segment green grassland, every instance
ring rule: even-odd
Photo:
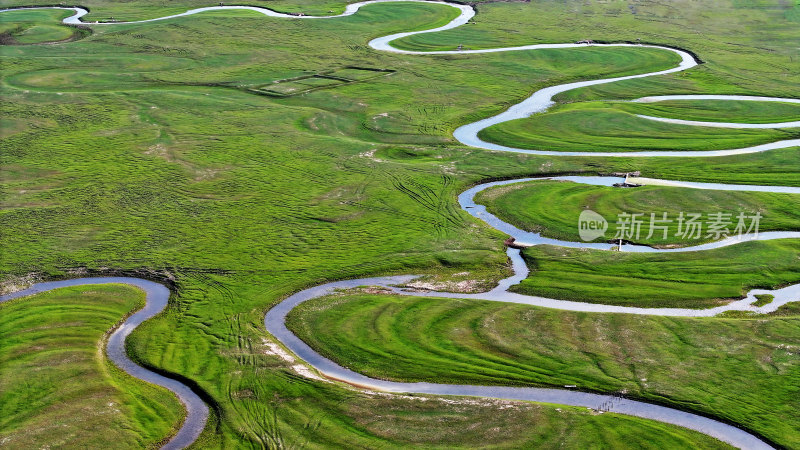
[[[479,132],[479,137],[485,141],[516,148],[555,151],[583,151],[587,152],[632,151],[688,151],[744,148],[784,139],[793,139],[800,136],[798,129],[775,130],[733,129],[670,124],[639,117],[631,113],[613,109],[587,108],[580,104],[575,107],[567,107],[551,112],[494,125]]]
[[[699,56],[704,64],[690,71],[650,78],[633,80],[579,89],[559,94],[555,99],[570,102],[603,99],[632,99],[647,95],[686,94],[749,94],[797,98],[800,84],[797,68],[800,60],[797,46],[786,45],[795,39],[800,8],[790,2],[782,5],[772,2],[725,2],[712,5],[688,0],[679,0],[667,4],[651,1],[636,3],[614,1],[604,5],[577,1],[518,3],[492,3],[478,6],[479,16],[472,25],[440,33],[413,36],[400,40],[396,46],[403,48],[436,50],[453,49],[463,43],[467,49],[589,39],[601,42],[632,42],[655,43],[689,49]],[[797,129],[784,131],[722,130],[655,123],[623,114],[617,108],[585,111],[586,105],[580,105],[577,111],[569,109],[493,126],[481,133],[482,139],[508,146],[547,150],[614,151],[653,150],[708,150],[732,145],[742,147],[783,132],[797,137]],[[729,105],[724,114],[713,114],[714,120],[735,122],[742,114]],[[535,27],[524,27],[533,9],[537,12]],[[753,32],[758,27],[770,28],[769,36]],[[692,110],[688,116],[704,116],[703,109]],[[775,108],[775,104],[758,107],[765,109]]]
[[[155,446],[176,430],[184,413],[182,405],[170,392],[131,377],[118,369],[105,357],[104,344],[107,332],[125,316],[144,305],[144,294],[137,289],[121,285],[105,285],[86,287],[66,288],[0,304],[0,418],[0,441],[11,448],[48,448],[52,447],[89,448],[126,448]]]
[[[677,0],[666,3],[650,0],[634,3],[624,1],[596,2],[589,3],[578,0],[555,2],[541,0],[528,3],[506,2],[490,3],[478,6],[479,14],[472,25],[438,33],[411,36],[399,41],[398,47],[436,50],[455,49],[460,43],[469,48],[483,48],[592,39],[598,42],[633,42],[652,43],[688,49],[698,55],[705,64],[690,71],[653,78],[633,80],[581,89],[560,94],[562,100],[613,99],[631,99],[647,95],[688,94],[747,94],[797,98],[800,87],[800,56],[796,45],[797,27],[800,22],[800,6],[793,2],[753,1],[733,1],[711,2],[687,0]],[[756,30],[770,30],[766,34]]]
[[[517,292],[560,299],[631,306],[704,308],[718,305],[725,300],[739,299],[752,288],[775,288],[800,281],[800,267],[798,263],[800,244],[794,240],[776,240],[774,241],[751,242],[700,252],[648,254],[539,246],[523,249],[523,255],[531,270],[530,276],[510,290]]]
[[[372,51],[366,44],[372,37],[445,24],[454,11],[437,5],[389,4],[367,6],[355,16],[327,21],[271,19],[252,12],[218,12],[146,24],[96,28],[90,37],[64,44],[2,47],[3,147],[0,157],[3,208],[0,212],[0,272],[4,281],[35,272],[42,278],[65,276],[77,267],[92,273],[144,271],[176,278],[178,289],[166,314],[145,323],[129,338],[131,355],[147,365],[192,379],[214,402],[215,416],[199,444],[207,446],[333,446],[366,447],[425,444],[445,446],[449,435],[459,445],[558,446],[565,431],[577,443],[662,442],[664,446],[709,445],[707,438],[627,418],[571,413],[569,421],[550,407],[510,415],[499,404],[455,410],[447,404],[371,396],[299,377],[286,362],[264,352],[263,313],[291,292],[329,280],[393,273],[468,274],[491,281],[508,273],[501,235],[459,209],[455,196],[467,187],[487,178],[566,173],[601,173],[642,170],[644,176],[701,181],[800,185],[800,149],[692,161],[676,158],[632,159],[552,158],[464,149],[450,135],[457,126],[498,112],[544,86],[576,80],[660,70],[675,65],[674,54],[652,49],[583,49],[436,57],[395,55]],[[689,73],[638,82],[621,96],[619,91],[581,92],[581,98],[620,99],[679,92],[729,92],[784,96],[796,91],[797,61],[788,59],[796,45],[791,21],[774,18],[770,42],[762,43],[762,33],[743,33],[753,18],[706,0],[696,4],[724,11],[725,31],[708,15],[693,19],[710,27],[706,39],[723,40],[730,29],[743,36],[737,45],[704,44],[671,23],[661,24],[665,43],[695,46],[709,64]],[[593,23],[595,11],[581,12],[564,27],[550,2],[482,5],[469,30],[491,30],[501,18],[507,24],[473,43],[485,46],[584,39],[586,33],[574,23]],[[259,95],[248,89],[293,77],[314,75],[351,66],[393,70],[394,74],[283,98]],[[121,20],[154,17],[209,3],[138,1],[125,2],[91,1],[91,20],[112,17]],[[604,13],[607,34],[623,36],[652,28],[652,22],[618,21]],[[278,1],[256,3],[284,10],[341,10],[343,4]],[[745,72],[731,77],[737,58],[758,53]],[[771,247],[754,248],[752,259],[769,257]],[[480,422],[474,434],[452,432]],[[530,435],[532,419],[541,424],[541,434]],[[663,6],[642,4],[639,11],[660,11]],[[777,51],[757,53],[762,44]],[[755,19],[775,15],[765,9]]]
[[[713,221],[713,214],[728,214],[730,223],[727,227],[731,235],[736,235],[737,217],[741,212],[748,218],[760,212],[759,232],[800,230],[800,195],[755,192],[719,191],[661,186],[646,186],[624,189],[612,187],[585,185],[571,182],[543,180],[491,188],[476,194],[476,201],[487,206],[487,210],[505,221],[527,231],[541,232],[544,236],[579,242],[578,227],[580,213],[586,209],[597,212],[608,221],[609,227],[604,236],[594,240],[603,242],[616,236],[618,231],[628,232],[627,228],[620,229],[619,214],[642,214],[641,234],[633,242],[656,246],[688,246],[720,239],[715,233],[709,234],[709,223]],[[678,232],[680,212],[702,214],[703,229],[698,239],[684,237]],[[655,228],[649,239],[651,225],[668,227],[668,235],[664,238],[664,231]],[[665,212],[670,223],[657,223],[651,220],[654,213],[656,220],[662,220]],[[744,225],[748,228],[753,220],[745,219]]]
[[[89,9],[89,14],[83,17],[83,21],[130,21],[151,19],[184,12],[190,9],[211,6],[217,6],[221,2],[210,2],[203,0],[155,0],[122,2],[111,0],[86,0],[76,5]],[[223,4],[238,5],[244,4],[272,9],[280,12],[311,15],[328,15],[339,14],[343,12],[347,2],[335,0],[254,0],[249,2],[238,3],[232,2],[223,2]],[[52,6],[54,2],[46,0],[32,0],[28,1],[12,0],[3,0],[0,4],[3,8],[22,6]]]
[[[770,303],[774,300],[774,296],[770,294],[759,294],[755,295],[756,299],[757,299],[753,304],[754,306],[761,307],[766,305]]]
[[[292,330],[319,352],[353,370],[378,378],[411,381],[532,386],[576,385],[579,390],[622,392],[627,396],[700,412],[737,423],[791,449],[800,445],[800,397],[798,393],[800,362],[796,351],[800,343],[800,319],[796,316],[750,319],[710,319],[654,317],[623,314],[599,314],[570,312],[520,305],[468,300],[414,298],[356,292],[311,300],[291,311],[288,322]]]
[[[85,32],[76,28],[58,24],[59,21],[73,13],[69,11],[46,10],[27,10],[0,14],[0,45],[11,45],[28,44],[51,43],[70,40],[84,35]]]
[[[204,0],[144,0],[122,2],[113,0],[85,0],[76,5],[89,9],[90,13],[83,17],[84,21],[127,21],[151,19],[167,15],[181,13],[189,9],[220,5],[220,2],[211,2]],[[252,0],[247,2],[221,2],[226,5],[244,5],[262,7],[285,13],[313,15],[329,15],[340,14],[344,11],[346,4],[355,2],[336,0]],[[52,6],[54,2],[47,0],[1,0],[0,4],[2,8],[25,6]],[[472,3],[479,3],[492,0],[478,0]]]
[[[143,293],[121,284],[86,287],[65,288],[0,305],[0,327],[3,331],[0,349],[3,431],[0,436],[5,445],[20,448],[57,446],[97,448],[102,447],[128,448],[153,446],[164,440],[180,422],[183,412],[179,402],[169,392],[129,377],[104,358],[102,347],[106,332],[124,316],[143,305]],[[368,396],[344,401],[344,407],[360,421],[360,426],[386,441],[442,447],[475,442],[494,443],[510,447],[535,445],[556,446],[563,441],[582,446],[590,443],[611,447],[634,438],[643,447],[658,445],[691,445],[703,448],[723,448],[722,444],[700,434],[644,420],[611,414],[599,416],[585,409],[487,400],[456,399],[448,401]],[[466,432],[447,432],[452,427],[466,427]],[[431,427],[430,421],[442,422],[442,427]],[[384,417],[373,417],[376,408]],[[532,433],[529,426],[532,422],[538,425]],[[251,394],[244,391],[235,394],[242,396]]]

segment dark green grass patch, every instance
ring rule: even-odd
[[[751,304],[754,306],[759,307],[764,306],[770,303],[774,300],[774,296],[770,294],[757,294],[759,295],[755,295],[755,296],[757,300]]]

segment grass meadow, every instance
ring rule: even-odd
[[[408,381],[529,386],[556,386],[573,385],[580,390],[620,393],[625,396],[691,410],[732,422],[789,448],[796,447],[800,420],[797,395],[800,366],[796,352],[800,338],[796,315],[742,319],[650,317],[625,314],[599,314],[562,311],[514,304],[469,300],[414,298],[351,292],[307,301],[290,313],[288,324],[293,331],[322,354],[351,369],[378,378]]]
[[[800,117],[800,104],[794,103],[728,100],[672,100],[652,103],[640,103],[618,102],[607,104],[611,107],[636,114],[640,114],[660,117],[712,122],[761,123],[775,123],[795,121]],[[586,105],[593,105],[590,101]]]
[[[104,349],[107,332],[125,316],[144,306],[144,293],[135,288],[122,285],[103,285],[87,287],[66,288],[0,304],[0,430],[0,441],[11,448],[38,448],[50,446],[77,448],[141,448],[154,446],[179,427],[184,411],[182,405],[170,392],[131,377],[118,369],[106,358]]]
[[[695,151],[744,148],[785,139],[796,139],[800,134],[796,129],[734,129],[670,124],[638,117],[634,113],[613,109],[566,108],[525,119],[519,119],[492,126],[477,134],[485,141],[516,148],[555,151],[595,151],[599,152],[622,151]]]
[[[549,405],[521,404],[510,408],[498,402],[452,403],[366,394],[299,376],[287,362],[267,352],[262,321],[265,310],[292,292],[326,281],[380,274],[462,274],[490,282],[508,274],[502,236],[459,209],[456,196],[467,187],[487,179],[556,174],[642,171],[643,176],[696,181],[800,185],[800,148],[708,159],[543,157],[467,149],[455,143],[450,133],[458,126],[497,113],[543,86],[576,80],[649,72],[674,66],[673,53],[643,48],[597,48],[433,57],[385,54],[365,45],[376,36],[446,24],[454,11],[434,4],[370,5],[352,17],[321,21],[273,19],[249,11],[217,12],[147,24],[96,27],[80,40],[52,45],[3,45],[1,158],[0,273],[4,282],[31,275],[42,280],[76,273],[124,273],[175,278],[177,288],[167,312],[141,326],[129,339],[129,354],[144,364],[191,379],[213,400],[214,416],[197,445],[212,447],[308,446],[313,447],[476,446],[556,448],[562,444],[720,447],[702,435],[641,420]],[[637,3],[635,15],[615,2],[604,4],[534,2],[481,4],[471,26],[403,41],[407,48],[486,47],[585,39],[648,40],[693,49],[707,63],[689,72],[565,93],[565,102],[605,101],[674,93],[728,93],[795,97],[800,87],[796,14],[791,6],[701,1],[672,6],[651,2]],[[774,414],[746,415],[751,400],[727,397],[724,409],[682,377],[662,378],[664,392],[681,391],[688,408],[727,418],[789,447],[798,447],[796,423],[774,421]],[[798,282],[800,265],[794,243],[748,248],[744,270],[760,269],[732,288],[703,291],[723,299],[746,284]],[[389,75],[280,98],[253,92],[253,88],[350,67],[389,70]],[[87,20],[150,18],[210,4],[190,0],[113,2],[101,0],[82,3],[92,11]],[[773,373],[795,370],[743,350],[741,359],[754,370],[735,373],[758,387],[783,381]],[[685,332],[716,330],[727,346],[752,346],[753,334],[721,319]],[[285,11],[323,13],[341,11],[345,3],[278,0],[253,3]],[[664,130],[675,148],[696,149],[697,137],[676,126]],[[747,139],[768,140],[788,133],[708,135],[714,145]],[[572,377],[578,385],[615,390],[633,383],[598,381],[587,373]],[[688,289],[663,302],[701,304],[709,300]],[[29,20],[30,12],[3,13],[3,32]],[[564,354],[593,355],[582,348],[594,340],[563,340]],[[559,128],[607,147],[625,144],[573,131],[563,122]],[[725,265],[729,254],[707,253],[699,257],[708,267]],[[778,408],[785,391],[757,389]],[[743,114],[734,108],[712,110],[721,121]],[[768,323],[796,329],[799,321],[791,315]],[[59,29],[57,14],[47,14],[35,23]],[[511,306],[474,303],[476,315]],[[553,110],[569,123],[589,117],[577,107],[574,116]],[[534,339],[524,349],[531,356],[548,350]],[[618,267],[606,253],[596,256],[611,273]],[[650,352],[644,339],[631,341],[631,351]],[[560,384],[561,379],[544,375],[527,383]],[[759,264],[793,253],[773,269]],[[765,117],[793,114],[780,109],[759,112]],[[602,106],[604,113],[630,115],[630,111]],[[557,261],[557,255],[530,255],[538,261]],[[754,367],[778,367],[768,377]],[[37,3],[4,0],[3,7]],[[698,105],[691,114],[713,114]],[[621,274],[607,281],[619,287]],[[53,39],[42,31],[37,42]],[[749,196],[749,204],[767,200]]]
[[[770,289],[796,283],[800,274],[797,263],[800,246],[796,240],[776,240],[772,241],[749,242],[702,252],[647,254],[540,246],[523,249],[523,256],[531,269],[530,276],[511,289],[516,292],[562,299],[645,307],[671,307],[704,308],[716,306],[723,302],[742,298],[750,289],[763,288]]]
[[[87,31],[61,25],[58,22],[72,14],[72,11],[44,10],[30,10],[0,14],[0,41],[4,45],[22,45],[52,43],[64,42],[82,37]]]

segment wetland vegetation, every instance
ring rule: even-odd
[[[291,293],[326,281],[383,274],[420,273],[495,281],[509,274],[502,235],[461,211],[455,197],[469,186],[487,179],[574,173],[597,174],[638,171],[658,179],[800,186],[800,147],[719,158],[653,158],[547,157],[482,151],[458,145],[451,136],[456,127],[497,113],[543,87],[571,81],[650,72],[675,66],[675,54],[648,48],[579,48],[478,55],[412,56],[375,52],[365,44],[376,36],[443,25],[455,16],[451,7],[415,3],[371,5],[350,17],[317,21],[269,18],[251,11],[218,11],[152,23],[95,27],[83,39],[51,45],[28,45],[67,39],[77,31],[57,23],[66,13],[45,10],[2,12],[3,45],[0,259],[1,280],[60,278],[77,273],[136,273],[176,280],[169,310],[139,327],[130,337],[127,350],[138,363],[189,379],[212,401],[213,415],[197,446],[486,446],[719,447],[723,444],[698,433],[645,420],[566,407],[478,400],[426,400],[364,393],[300,376],[292,364],[272,352],[262,322],[265,311]],[[295,311],[292,317],[298,334],[321,351],[373,375],[403,379],[412,375],[466,382],[578,386],[599,391],[615,391],[700,412],[737,423],[782,446],[798,448],[797,311],[792,304],[777,318],[683,320],[569,313],[520,306],[365,295]],[[450,31],[406,37],[397,46],[415,50],[495,47],[586,39],[653,42],[690,49],[706,63],[686,72],[581,89],[557,97],[568,104],[519,125],[520,142],[568,149],[725,148],[798,136],[794,130],[724,131],[642,121],[631,114],[727,121],[797,119],[796,108],[778,104],[627,104],[612,101],[678,93],[715,93],[800,97],[800,58],[796,52],[800,7],[790,3],[680,0],[667,5],[657,2],[587,4],[580,2],[480,3],[474,23]],[[630,286],[636,305],[705,306],[740,294],[749,287],[771,287],[800,281],[797,243],[777,240],[686,256],[623,255],[542,247],[524,251],[534,273],[518,290],[561,298],[620,302],[620,286]],[[156,442],[180,422],[174,399],[120,376],[93,357],[97,339],[141,300],[136,290],[100,287],[53,293],[0,306],[7,321],[13,307],[41,311],[36,321],[72,322],[68,315],[47,313],[77,303],[90,327],[78,329],[84,364],[97,372],[82,388],[117,396],[126,442]],[[768,210],[775,229],[797,227],[796,200],[775,195],[671,193],[670,188],[649,188],[638,193],[587,189],[564,201],[565,212],[546,221],[517,220],[566,235],[569,215],[589,199],[611,213],[656,189],[687,206],[725,205]],[[138,20],[210,5],[198,0],[120,2],[89,0],[87,20]],[[352,67],[387,70],[387,75],[284,97],[260,95],[251,88]],[[344,1],[278,0],[264,4],[277,10],[318,14],[343,11]],[[567,185],[547,183],[524,199],[535,209]],[[624,139],[601,127],[598,117],[641,130],[637,139]],[[18,431],[39,421],[4,414]],[[2,0],[2,7],[33,5],[38,1]],[[588,132],[574,125],[598,121]]]

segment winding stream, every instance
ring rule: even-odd
[[[573,248],[588,248],[602,250],[618,250],[630,252],[665,253],[685,252],[716,249],[744,242],[794,238],[800,239],[800,231],[783,231],[763,232],[730,237],[717,241],[693,246],[661,249],[643,245],[623,245],[604,243],[567,241],[544,237],[539,233],[524,231],[504,221],[487,211],[485,206],[475,203],[474,198],[477,193],[492,187],[543,180],[569,181],[581,184],[612,187],[615,183],[624,182],[626,178],[601,176],[560,176],[556,177],[537,177],[489,182],[475,186],[463,192],[458,198],[461,207],[473,216],[485,222],[492,227],[514,238],[515,244],[524,247],[538,245],[552,245]],[[647,179],[635,179],[645,184],[673,186],[687,188],[732,191],[744,191],[800,194],[800,187],[740,185],[731,185],[715,183],[690,183],[667,180]]]
[[[265,329],[299,357],[327,377],[370,389],[394,392],[474,396],[553,403],[585,407],[646,418],[695,430],[741,448],[771,448],[767,443],[741,429],[709,418],[670,408],[611,396],[563,389],[554,389],[394,382],[370,378],[342,367],[320,355],[291,332],[285,325],[286,315],[300,303],[343,289],[367,285],[383,286],[400,295],[484,300],[517,303],[575,311],[696,317],[715,315],[725,311],[738,310],[768,313],[789,302],[800,300],[800,284],[774,290],[752,290],[744,299],[711,309],[699,310],[675,308],[640,308],[566,301],[511,293],[507,289],[528,276],[528,270],[517,249],[508,248],[515,274],[489,292],[477,294],[459,294],[440,292],[415,292],[396,287],[412,280],[415,276],[380,277],[334,282],[301,291],[287,298],[268,311],[265,317]],[[655,72],[571,83],[544,88],[500,114],[457,128],[453,136],[464,145],[491,150],[558,156],[654,157],[658,156],[709,157],[761,152],[775,149],[800,146],[800,139],[785,140],[746,148],[709,151],[578,152],[531,150],[503,146],[480,140],[478,133],[489,126],[546,111],[555,104],[552,97],[563,92],[584,87],[683,71],[699,64],[692,55],[679,49],[650,45],[620,44],[589,44],[598,47],[649,47],[674,52],[682,61],[674,68]],[[133,376],[164,387],[175,393],[188,409],[182,429],[163,448],[183,448],[196,440],[208,420],[208,409],[201,399],[185,385],[136,365],[127,357],[124,348],[125,339],[135,327],[163,310],[169,298],[169,290],[162,285],[142,279],[110,277],[78,279],[37,284],[28,289],[1,297],[1,302],[61,287],[90,284],[119,283],[130,284],[146,291],[147,305],[124,322],[109,338],[107,353],[112,362]],[[436,3],[456,8],[460,11],[459,16],[443,26],[427,30],[394,34],[371,40],[368,45],[376,50],[413,55],[472,54],[584,47],[588,44],[544,44],[476,50],[420,52],[395,49],[390,42],[403,37],[452,29],[467,23],[476,14],[472,6],[422,0],[372,0],[348,5],[344,13],[334,16],[301,16],[276,12],[266,8],[247,6],[217,6],[193,9],[183,13],[140,21],[104,23],[81,21],[88,11],[79,7],[56,8],[71,10],[75,13],[64,20],[64,24],[101,26],[146,23],[218,10],[252,10],[271,17],[302,19],[327,19],[352,15],[367,4],[402,1]],[[616,246],[611,244],[570,242],[545,238],[538,234],[520,230],[490,214],[473,200],[475,193],[493,186],[530,181],[546,178],[527,178],[515,180],[487,183],[472,188],[459,195],[460,205],[472,215],[526,245],[546,244],[609,250]],[[800,188],[787,187],[731,185],[643,179],[648,184],[663,184],[701,189],[746,190],[769,192],[800,193]],[[800,100],[768,97],[701,95],[643,97],[633,102],[649,102],[667,100],[725,100],[799,102]],[[744,124],[686,121],[645,116],[646,119],[690,125],[744,128],[776,128],[800,126],[800,121],[774,124]],[[658,250],[643,246],[623,245],[624,251],[697,251],[732,245],[742,241],[728,240],[679,249]],[[614,177],[553,177],[547,178],[588,184],[609,185],[622,180]],[[800,238],[800,232],[769,232],[747,237],[743,240],[756,240]],[[769,293],[776,297],[773,302],[759,308],[752,306],[756,294]]]
[[[183,404],[187,412],[183,426],[161,449],[169,450],[185,448],[196,440],[204,428],[209,414],[208,408],[201,398],[188,387],[178,381],[161,375],[135,364],[127,355],[125,348],[125,340],[135,328],[145,321],[162,312],[166,307],[171,291],[162,284],[143,279],[126,277],[93,277],[38,283],[26,289],[0,297],[0,303],[64,287],[117,283],[131,285],[144,291],[146,295],[146,305],[130,316],[109,336],[106,347],[106,355],[116,366],[135,378],[166,388],[175,394]]]

